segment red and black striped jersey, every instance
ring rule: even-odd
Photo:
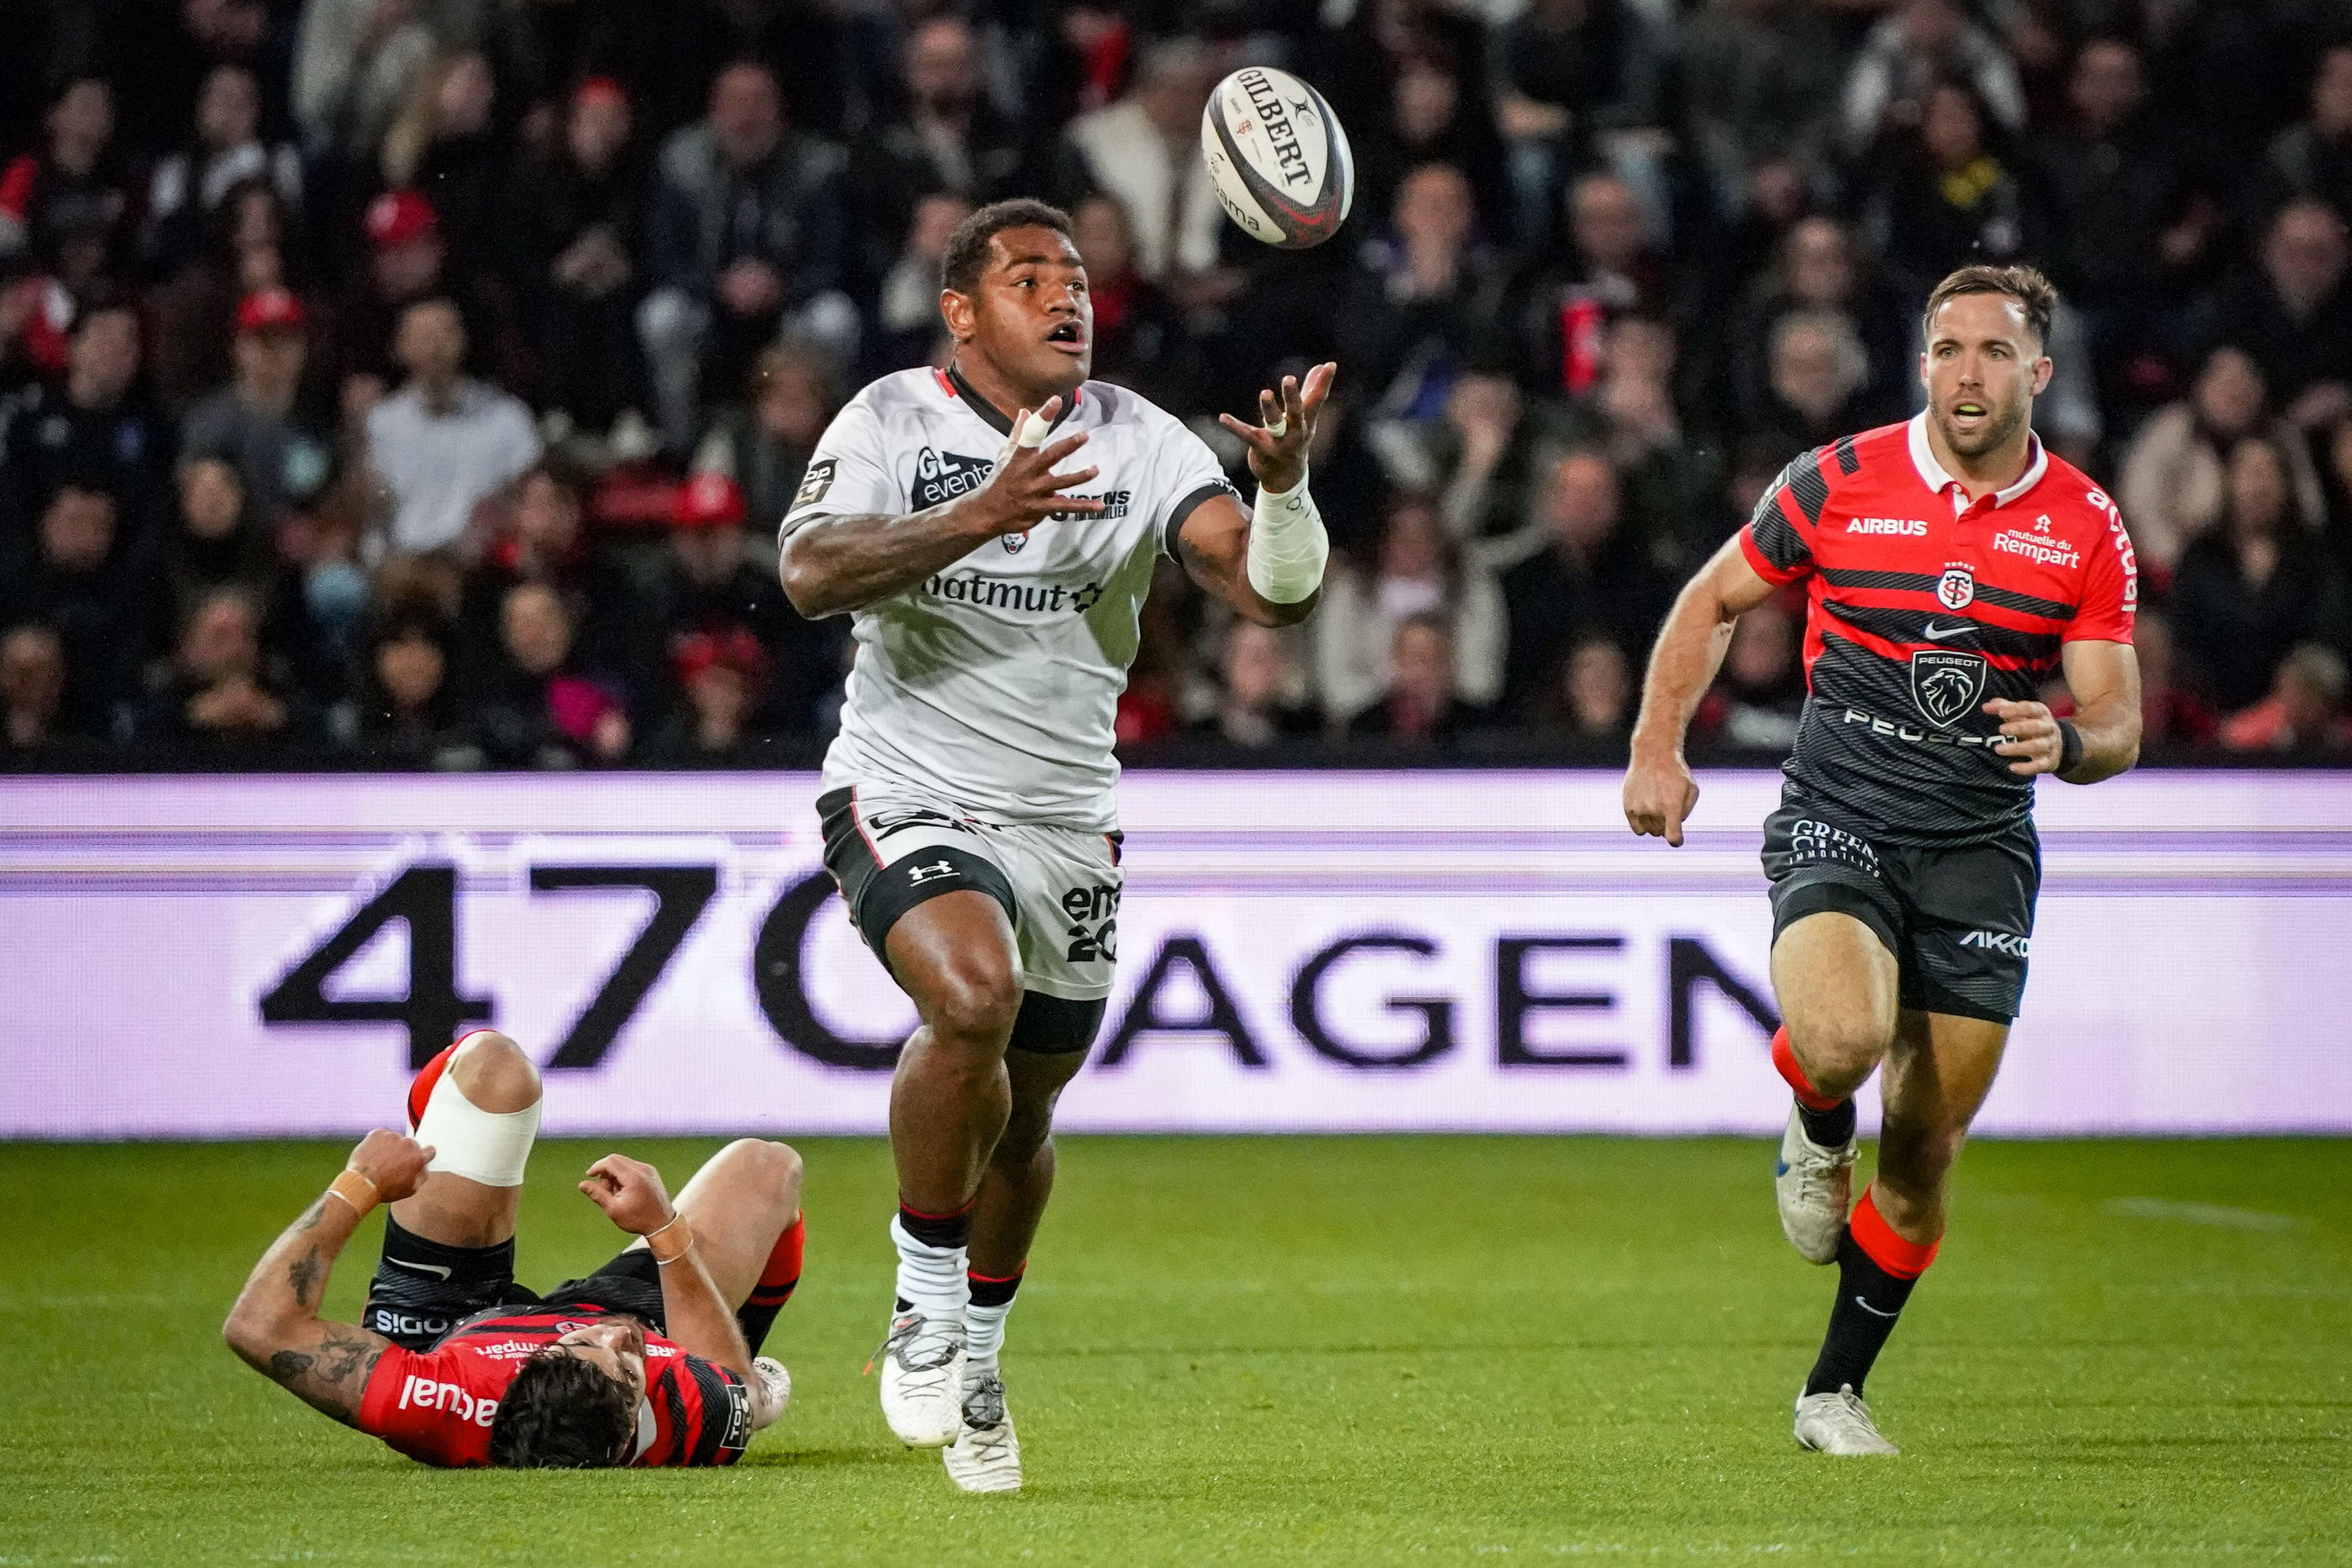
[[[2072,640],[2130,643],[2137,597],[2135,557],[2117,508],[2101,488],[2033,439],[2030,467],[2013,486],[1973,501],[1932,455],[1924,414],[1803,454],[1781,473],[1738,538],[1750,566],[1774,585],[1806,580],[1810,602],[1804,652],[1809,696],[1787,776],[1827,806],[1843,809],[1854,829],[1895,842],[1949,845],[1991,838],[2027,817],[2032,788],[1995,751],[2000,724],[1981,709],[1991,699],[2032,700]]]
[[[490,1429],[499,1402],[522,1364],[563,1333],[604,1321],[609,1314],[592,1310],[539,1310],[503,1313],[462,1324],[426,1353],[389,1347],[369,1376],[356,1427],[414,1459],[443,1468],[475,1468],[488,1465]],[[649,1332],[646,1335],[647,1384],[629,1465],[641,1467],[729,1465],[740,1457],[751,1433],[750,1391],[737,1375]]]

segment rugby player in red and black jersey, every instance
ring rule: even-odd
[[[425,1463],[443,1467],[592,1468],[731,1464],[789,1401],[790,1379],[780,1364],[756,1354],[801,1272],[800,1158],[782,1144],[739,1140],[708,1161],[671,1205],[655,1167],[614,1154],[591,1166],[580,1189],[636,1240],[606,1265],[541,1296],[513,1281],[514,1237],[522,1173],[537,1130],[541,1085],[532,1063],[509,1038],[487,1030],[464,1037],[420,1072],[410,1095],[410,1137],[375,1130],[355,1148],[344,1171],[262,1257],[225,1323],[225,1339],[249,1364],[322,1412]],[[376,1204],[389,1204],[382,1258],[359,1325],[321,1321],[316,1313],[338,1253]]]
[[[1824,1345],[1797,1402],[1796,1436],[1804,1447],[1835,1454],[1895,1454],[1862,1399],[1864,1379],[1944,1234],[1946,1182],[1969,1124],[1990,1089],[2025,980],[2040,862],[2031,810],[2036,775],[2087,785],[2131,768],[2140,747],[2139,679],[2132,643],[2137,568],[2120,515],[2104,490],[2043,448],[2031,428],[2032,404],[2053,370],[2043,350],[2057,296],[2032,268],[1971,266],[1945,277],[1927,300],[1921,371],[1927,408],[1914,420],[1844,438],[1791,462],[1743,528],[1684,589],[1653,652],[1623,796],[1630,826],[1678,846],[1699,791],[1682,754],[1687,722],[1721,662],[1735,619],[1788,584],[1803,582],[1811,602],[1804,655],[1810,688],[1780,808],[1767,821],[1764,858],[1774,913],[1771,977],[1785,1022],[1773,1041],[1774,1062],[1796,1094],[1775,1182],[1784,1233],[1808,1260],[1839,1265],[1839,1287]],[[1856,1118],[1852,1095],[1882,1063],[1883,1123],[1875,1176],[1848,1216]],[[2062,671],[2076,707],[2060,720],[2035,696],[2052,673]]]

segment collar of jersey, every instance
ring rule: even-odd
[[[938,376],[950,395],[959,398],[979,417],[1000,434],[1009,438],[1013,434],[1011,419],[970,385],[951,361]],[[1074,391],[1051,429],[1056,429],[1077,410],[1083,388]]]
[[[1907,436],[1910,457],[1923,483],[1939,497],[1959,481],[1941,465],[1933,454],[1927,433],[1927,413],[1923,411],[1908,423]],[[2007,507],[2032,489],[2043,477],[2048,466],[2047,453],[2037,434],[2029,433],[2032,455],[2027,469],[2017,482],[1993,494],[1992,500],[1995,508]]]

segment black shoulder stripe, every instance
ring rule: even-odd
[[[1238,489],[1229,482],[1221,477],[1200,486],[1179,500],[1170,512],[1161,541],[1162,552],[1172,559],[1179,559],[1178,540],[1182,525],[1198,507],[1217,495],[1230,496],[1248,512],[1249,507]]]
[[[670,1374],[658,1380],[669,1422],[672,1441],[670,1450],[662,1462],[667,1465],[677,1465],[684,1462],[688,1421],[683,1397],[677,1381],[677,1370],[674,1363]]]
[[[1868,589],[1934,591],[1939,581],[1935,574],[1843,568],[1823,570],[1824,580],[1832,586]]]
[[[1860,460],[1854,446],[1853,436],[1841,437],[1834,444],[1834,455],[1841,474],[1849,476],[1857,472],[1860,466]]]
[[[1788,488],[1802,511],[1809,524],[1817,526],[1829,497],[1829,482],[1821,471],[1819,451],[1808,451],[1792,462],[1788,471]]]
[[[689,1466],[706,1466],[714,1462],[721,1448],[729,1423],[726,1417],[732,1405],[725,1380],[716,1369],[698,1357],[685,1357],[686,1369],[695,1380],[699,1396],[698,1427],[690,1454],[683,1461]]]

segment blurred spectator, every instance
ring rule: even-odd
[[[2352,413],[2352,395],[2346,380],[2352,372],[2352,291],[2346,288],[2347,232],[2345,219],[2322,202],[2298,198],[2283,207],[2270,224],[2255,267],[2242,273],[2221,294],[2210,340],[2243,348],[2261,369],[2271,395],[2289,421],[2305,432],[2326,426]]]
[[[906,102],[901,114],[862,141],[854,160],[860,204],[866,209],[866,247],[877,271],[898,251],[913,220],[917,203],[926,195],[952,192],[977,204],[1016,193],[1023,156],[1018,129],[999,116],[988,99],[980,71],[979,45],[972,24],[960,14],[946,11],[915,22],[907,34],[901,55]]]
[[[942,259],[948,236],[972,209],[967,197],[946,191],[918,199],[902,249],[882,279],[876,307],[876,327],[866,357],[870,370],[877,375],[921,364],[944,364],[948,341],[939,308]]]
[[[2352,217],[2352,41],[2333,43],[2319,53],[2311,84],[2308,117],[2281,131],[2269,149],[2269,166],[2276,194],[2284,198],[2305,198],[2323,202],[2341,216]]]
[[[1414,615],[1439,615],[1446,625],[1457,694],[1470,706],[1486,708],[1501,695],[1509,631],[1502,594],[1488,570],[1463,552],[1445,530],[1433,502],[1408,493],[1389,507],[1376,557],[1366,572],[1336,557],[1309,630],[1313,639],[1316,684],[1322,706],[1334,724],[1344,725],[1380,698],[1395,678],[1391,664],[1398,627]]]
[[[764,350],[756,361],[748,389],[748,402],[732,403],[721,412],[694,454],[693,473],[720,475],[740,486],[742,512],[761,530],[761,542],[772,555],[771,524],[780,524],[801,483],[814,449],[841,404],[841,394],[830,366],[822,357],[796,349],[779,347]]]
[[[2352,748],[2352,723],[2346,718],[2347,675],[2345,659],[2332,648],[2307,643],[2292,650],[2279,664],[2270,693],[2262,701],[2228,719],[2221,727],[2221,743],[2231,750],[2340,755]]]
[[[1965,82],[2001,130],[2016,132],[2026,124],[2026,106],[2016,66],[1991,35],[1971,20],[1957,0],[1900,0],[1873,29],[1847,73],[1842,110],[1845,152],[1858,156],[1886,133],[1920,128],[1928,116],[1930,95],[1938,82]]]
[[[1118,200],[1130,218],[1137,267],[1145,277],[1166,282],[1175,274],[1206,274],[1217,266],[1221,236],[1226,223],[1199,151],[1202,112],[1217,74],[1206,47],[1195,39],[1179,38],[1151,44],[1140,55],[1133,89],[1118,102],[1078,117],[1067,127],[1060,183],[1069,197],[1102,190]]]
[[[90,479],[117,497],[126,527],[135,533],[152,525],[164,472],[171,460],[171,432],[139,388],[141,360],[140,322],[134,310],[126,302],[87,309],[76,322],[68,342],[67,370],[62,383],[35,382],[15,399],[0,403],[0,528],[69,476]],[[0,563],[5,560],[5,543],[0,543]]]
[[[1495,310],[1497,279],[1490,261],[1473,246],[1475,213],[1470,184],[1459,170],[1445,164],[1427,164],[1410,172],[1399,187],[1389,232],[1366,246],[1339,317],[1341,356],[1373,402],[1392,416],[1422,421],[1441,413],[1454,376],[1468,358]]]
[[[673,668],[684,701],[648,744],[646,760],[663,767],[708,767],[744,763],[759,755],[751,722],[761,704],[768,663],[758,639],[747,630],[735,628],[720,633],[694,632],[681,639],[673,650]]]
[[[395,350],[410,378],[401,390],[370,411],[366,423],[368,465],[379,482],[384,546],[393,551],[415,553],[451,548],[466,537],[477,505],[500,492],[537,458],[541,447],[529,411],[520,401],[492,386],[463,376],[467,330],[456,304],[446,298],[430,298],[410,305],[401,317]]]
[[[2171,603],[2183,650],[2195,663],[2211,696],[2225,709],[2242,708],[2264,695],[2279,661],[2298,643],[2326,637],[2338,624],[2342,601],[2323,553],[2303,521],[2287,464],[2277,442],[2255,435],[2237,442],[2228,459],[2224,513],[2217,527],[2189,542],[2179,561]]]
[[[1799,655],[1803,617],[1775,598],[1745,613],[1735,622],[1719,678],[1702,702],[1695,723],[1697,730],[1723,746],[1785,753],[1794,746],[1806,692],[1805,678]]]
[[[1131,388],[1164,408],[1181,409],[1198,405],[1200,376],[1187,324],[1174,298],[1138,269],[1126,209],[1113,196],[1099,194],[1082,200],[1072,212],[1073,239],[1085,264],[1095,313],[1092,376]],[[936,281],[929,307],[936,330]]]
[[[820,705],[839,682],[844,666],[845,628],[841,621],[809,622],[789,606],[773,570],[753,563],[745,532],[745,495],[724,475],[703,472],[681,488],[670,539],[668,569],[660,599],[660,628],[674,668],[686,642],[699,635],[724,643],[749,635],[762,654],[751,717],[761,729],[807,735],[821,732]]]
[[[1581,395],[1599,378],[1605,326],[1613,315],[1629,311],[1669,318],[1676,302],[1675,279],[1666,260],[1654,245],[1645,211],[1631,186],[1612,173],[1590,173],[1576,180],[1568,195],[1571,256],[1566,268],[1538,267],[1521,286],[1510,315],[1518,334],[1521,384],[1544,396]]]
[[[574,657],[575,622],[562,595],[545,582],[523,581],[507,591],[499,606],[500,664],[488,691],[473,706],[479,742],[495,766],[561,769],[585,762],[613,764],[626,757],[632,744],[631,722],[608,677],[584,668]]]
[[[1581,152],[1596,149],[1643,193],[1653,217],[1663,217],[1667,204],[1658,170],[1656,131],[1663,123],[1668,58],[1642,10],[1626,0],[1533,0],[1516,20],[1493,31],[1488,68],[1514,199],[1517,241],[1529,251],[1543,249],[1552,234],[1564,173]]]
[[[13,625],[0,635],[0,760],[19,764],[54,747],[64,737],[60,727],[67,681],[66,655],[63,643],[54,629],[37,622]]]
[[[116,721],[134,697],[146,653],[153,589],[152,558],[123,536],[115,497],[94,484],[69,477],[58,487],[40,512],[30,563],[23,570],[0,573],[0,625],[39,620],[53,628],[63,642],[68,676],[60,724],[71,732],[107,737],[116,732]]]
[[[497,89],[488,60],[478,50],[468,48],[442,54],[415,74],[400,110],[383,138],[378,166],[385,189],[427,191],[449,249],[447,269],[450,281],[471,294],[490,267],[493,246],[509,218],[503,198],[509,161],[495,135],[492,121]]]
[[[0,169],[0,265],[24,256],[62,277],[71,288],[105,271],[128,252],[127,240],[138,214],[129,173],[114,147],[115,109],[111,87],[102,77],[84,74],[67,77],[51,100],[45,121],[46,136],[41,152],[22,153]]]
[[[1789,156],[1811,163],[1826,152],[1834,113],[1838,55],[1834,32],[1822,8],[1803,0],[1708,0],[1687,14],[1683,26],[1684,89],[1696,152],[1708,168],[1721,205],[1733,208],[1745,194],[1747,172],[1753,160]]]
[[[2141,680],[2143,747],[2149,748],[2201,747],[2214,739],[2218,726],[2212,710],[2180,677],[2173,624],[2166,615],[2144,603],[2136,619],[2133,640]]]
[[[1193,735],[1251,749],[1264,748],[1282,740],[1310,736],[1318,728],[1314,711],[1302,701],[1302,681],[1284,632],[1236,619],[1228,623],[1220,653],[1214,708],[1190,727]]]
[[[1730,381],[1724,392],[1732,400],[1738,427],[1752,430],[1767,427],[1773,422],[1770,351],[1780,319],[1795,311],[1833,311],[1844,315],[1865,351],[1868,376],[1863,391],[1870,408],[1864,425],[1898,419],[1909,406],[1916,372],[1916,325],[1909,309],[1876,275],[1874,261],[1860,251],[1853,231],[1834,218],[1813,214],[1794,223],[1775,256],[1771,270],[1756,280],[1742,301],[1722,359]]]
[[[1696,563],[1712,543],[1712,499],[1720,486],[1719,463],[1712,450],[1685,441],[1675,383],[1678,350],[1675,329],[1664,320],[1631,315],[1618,317],[1605,335],[1601,380],[1570,408],[1564,430],[1569,443],[1599,450],[1617,471],[1648,549],[1659,565],[1677,574]]]
[[[359,723],[360,745],[372,760],[383,764],[423,765],[445,768],[478,766],[482,755],[463,732],[457,698],[454,638],[447,622],[429,607],[413,602],[393,607],[381,620],[368,639]]]
[[[663,147],[648,247],[653,289],[639,310],[637,326],[653,376],[664,440],[677,453],[689,449],[696,433],[705,370],[719,386],[739,384],[757,350],[782,333],[807,339],[843,363],[855,357],[857,331],[856,311],[845,294],[851,236],[843,182],[845,154],[832,142],[787,125],[774,76],[762,65],[735,64],[721,71],[712,85],[706,120],[675,133]]]
[[[1448,532],[1465,540],[1516,532],[1527,519],[1529,478],[1541,432],[1517,383],[1507,375],[1490,369],[1473,369],[1454,381],[1442,418],[1427,426],[1428,457],[1402,478],[1409,485],[1437,489]]]
[[[170,669],[152,695],[140,728],[141,739],[171,743],[247,743],[269,740],[288,734],[295,714],[279,684],[265,667],[259,608],[241,587],[213,589],[199,600],[184,622]]]
[[[495,678],[505,603],[514,585],[540,581],[556,590],[564,599],[579,654],[588,665],[616,683],[620,693],[640,709],[648,708],[659,681],[660,611],[648,601],[647,585],[614,552],[600,548],[585,530],[588,483],[582,472],[558,458],[542,457],[530,464],[514,481],[507,528],[486,540],[480,558],[467,575],[460,601],[461,685],[477,691]]]
[[[462,37],[474,11],[467,0],[303,0],[291,80],[292,110],[311,155],[358,161],[378,147],[418,74],[425,68],[438,46]]]
[[[303,201],[303,173],[299,152],[289,144],[270,145],[261,138],[261,87],[251,70],[240,64],[216,65],[205,78],[195,108],[192,141],[157,162],[149,184],[143,251],[147,267],[157,276],[169,276],[198,257],[218,209],[237,185],[249,181],[263,181],[278,196],[284,212],[299,214]]]
[[[1841,436],[1885,423],[1893,411],[1871,399],[1869,357],[1849,317],[1833,308],[1786,311],[1772,322],[1768,350],[1768,397],[1748,436],[1782,447],[1802,449],[1822,445]]]
[[[1622,742],[1630,734],[1635,695],[1632,664],[1624,650],[1605,637],[1586,637],[1569,651],[1555,670],[1542,706],[1543,727],[1553,734],[1582,744],[1609,746]]]
[[[1443,37],[1433,35],[1418,40],[1396,63],[1382,113],[1368,125],[1350,121],[1358,182],[1353,210],[1375,214],[1393,211],[1397,192],[1410,171],[1441,162],[1461,171],[1472,185],[1477,230],[1489,240],[1504,239],[1512,233],[1512,215],[1501,142],[1488,108],[1477,93],[1479,86]]]
[[[2125,455],[2116,495],[2142,567],[2167,580],[2190,541],[2210,530],[2225,508],[2227,455],[2245,436],[2270,436],[2288,463],[2297,514],[2307,528],[2318,528],[2324,514],[2320,483],[2305,442],[2270,414],[2261,370],[2244,350],[2225,344],[2209,353],[2188,398],[2160,409],[2142,423]]]
[[[1630,650],[1643,648],[1670,601],[1672,587],[1651,563],[1643,544],[1625,525],[1620,478],[1604,456],[1590,450],[1573,450],[1549,463],[1540,494],[1533,551],[1504,571],[1500,580],[1509,621],[1506,700],[1514,714],[1529,720],[1540,710],[1544,685],[1570,646],[1587,633],[1607,634]]]
[[[257,177],[237,183],[206,215],[202,246],[149,296],[155,319],[154,388],[165,409],[180,414],[232,378],[238,304],[249,295],[279,288],[302,298],[299,249],[289,245],[289,212],[272,183]]]
[[[1898,290],[1909,301],[1924,301],[1937,281],[1956,267],[1976,262],[2007,264],[2043,253],[2047,236],[2042,204],[2018,165],[2002,150],[1983,101],[1969,85],[1945,80],[1927,89],[1916,134],[1896,138],[1885,152],[1866,205],[1864,221]],[[1944,0],[1926,0],[1932,8]]]
[[[507,231],[547,409],[562,411],[582,429],[604,432],[623,411],[653,406],[633,321],[639,287],[636,267],[649,193],[647,171],[632,149],[633,116],[625,93],[611,78],[584,79],[571,94],[559,142],[526,164],[517,180],[512,221]]]
[[[1356,715],[1347,727],[1350,736],[1380,737],[1410,746],[1448,745],[1477,727],[1482,715],[1460,699],[1454,664],[1452,631],[1441,613],[1424,612],[1405,617],[1396,627],[1391,650],[1391,684],[1382,697]]]
[[[182,428],[185,449],[228,455],[240,470],[249,505],[261,527],[274,529],[289,508],[313,499],[329,478],[332,449],[330,438],[296,405],[309,356],[308,312],[299,298],[280,287],[248,294],[237,307],[234,382],[194,408]]]

